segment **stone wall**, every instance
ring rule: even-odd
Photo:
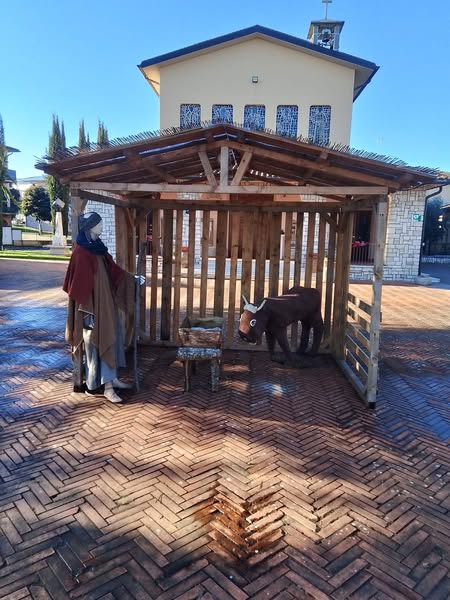
[[[419,272],[420,250],[421,243],[425,200],[425,190],[410,190],[392,194],[388,208],[386,240],[383,280],[388,281],[413,281]],[[372,280],[373,266],[357,265],[352,265],[350,276],[352,280]],[[416,220],[419,215],[421,220]]]
[[[115,210],[113,205],[103,203],[95,201],[88,201],[84,212],[94,211],[101,215],[103,222],[103,231],[101,237],[104,243],[108,248],[109,253],[116,259],[115,221]]]

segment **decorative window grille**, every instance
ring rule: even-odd
[[[244,108],[244,127],[254,130],[265,129],[265,106],[261,105],[246,105]]]
[[[212,123],[233,123],[233,105],[229,104],[213,104],[212,109]]]
[[[180,128],[191,128],[200,127],[200,121],[201,111],[200,104],[181,104],[180,109]]]
[[[277,107],[276,126],[276,130],[277,134],[289,137],[297,137],[298,119],[298,106],[294,105],[280,105]]]
[[[326,145],[329,143],[330,135],[331,111],[331,106],[310,106],[309,127],[309,132],[308,136],[315,144],[322,145]]]

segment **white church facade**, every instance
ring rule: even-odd
[[[305,139],[322,147],[325,154],[328,147],[345,148],[350,145],[353,103],[370,83],[379,68],[375,63],[344,53],[339,48],[343,22],[325,19],[311,22],[307,40],[257,25],[142,61],[138,68],[160,100],[160,127],[162,131],[174,128],[195,128],[206,122],[233,122],[249,129],[268,130],[282,136]],[[426,189],[417,189],[391,195],[388,210],[384,280],[413,280],[418,274]],[[371,210],[358,212],[354,226],[351,277],[358,280],[371,279],[373,274],[374,216]],[[114,207],[89,202],[89,208],[99,211],[111,226],[106,242],[114,252]],[[210,214],[210,256],[214,256],[217,218]],[[203,224],[197,223],[198,236]]]

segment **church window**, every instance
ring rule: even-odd
[[[308,136],[313,143],[320,145],[328,145],[330,137],[331,106],[317,106],[310,106],[309,127],[309,132]]]
[[[277,107],[276,124],[276,132],[277,134],[289,137],[297,137],[298,117],[298,106],[294,105],[280,105]]]
[[[229,104],[213,104],[212,109],[212,123],[233,123],[233,105]]]
[[[265,105],[246,105],[244,108],[244,127],[254,130],[265,129]]]
[[[200,115],[201,113],[200,104],[181,104],[180,109],[180,127],[184,129],[191,128],[200,127]]]

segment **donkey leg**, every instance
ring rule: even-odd
[[[275,351],[274,353],[276,339],[274,333],[266,330],[266,340],[270,356],[270,358],[273,362],[275,359]]]
[[[285,364],[290,366],[294,366],[294,359],[290,347],[287,335],[287,327],[277,332],[277,340],[284,354],[285,360]]]
[[[310,332],[311,328],[311,324],[309,320],[301,320],[302,327],[301,334],[300,343],[296,352],[298,355],[303,354],[306,352],[309,342]]]
[[[314,320],[312,325],[313,329],[313,341],[310,353],[310,355],[315,355],[318,353],[323,334],[324,328],[324,324],[321,315]]]

